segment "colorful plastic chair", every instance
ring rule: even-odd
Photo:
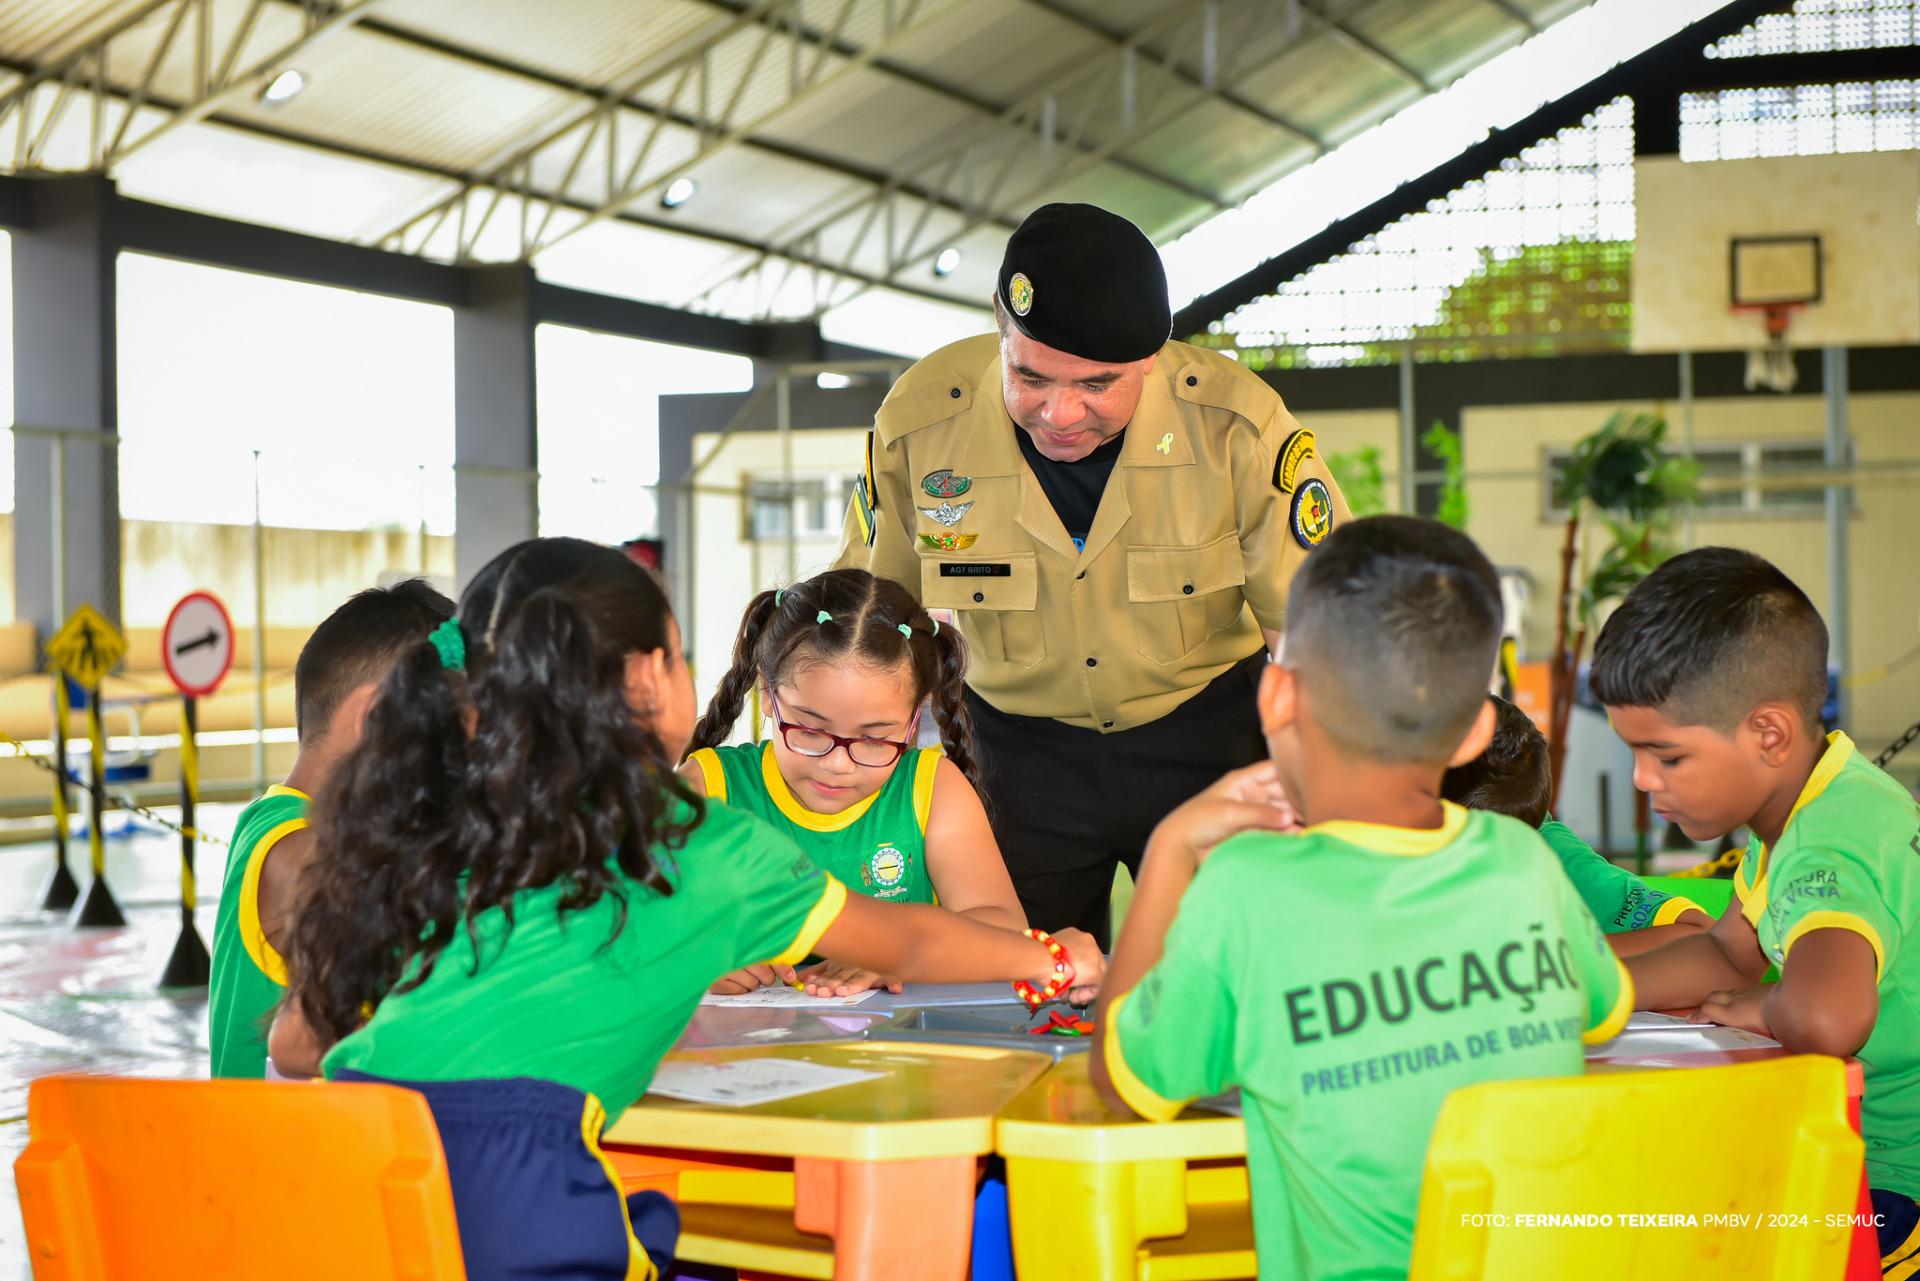
[[[1846,1261],[1865,1147],[1848,1123],[1845,1064],[1827,1057],[1792,1056],[1731,1067],[1596,1074],[1575,1078],[1490,1083],[1455,1091],[1443,1107],[1429,1147],[1413,1247],[1411,1281],[1619,1280],[1686,1281],[1840,1278]],[[1634,1220],[1634,1216],[1693,1216],[1693,1221]]]
[[[423,1096],[395,1087],[366,1084],[278,1084],[261,1081],[173,1081],[58,1075],[33,1082],[28,1100],[30,1141],[14,1168],[36,1281],[104,1281],[108,1278],[186,1276],[218,1281],[278,1276],[351,1277],[361,1281],[459,1281],[464,1272],[448,1174],[437,1129]]]

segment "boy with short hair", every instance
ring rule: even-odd
[[[1768,561],[1745,551],[1710,546],[1672,558],[1631,591],[1603,628],[1592,661],[1591,687],[1635,757],[1634,781],[1658,811],[1695,840],[1713,839],[1746,825],[1753,837],[1735,875],[1735,899],[1710,932],[1660,947],[1629,962],[1644,1008],[1700,1007],[1696,1017],[1772,1036],[1792,1051],[1859,1057],[1866,1076],[1862,1112],[1867,1164],[1887,1276],[1920,1275],[1920,976],[1920,809],[1904,787],[1860,755],[1845,733],[1822,734],[1820,717],[1827,690],[1827,629],[1805,593]],[[1759,985],[1770,962],[1781,967],[1778,984]]]
[[[268,1022],[286,990],[286,969],[278,949],[289,924],[300,874],[312,857],[315,840],[306,820],[310,801],[340,760],[354,748],[379,685],[396,658],[415,646],[454,611],[453,603],[420,579],[355,594],[317,627],[295,663],[295,694],[299,751],[288,778],[244,809],[236,822],[216,919],[209,994],[211,1075],[259,1079],[266,1073]]]
[[[1653,888],[1637,876],[1600,855],[1567,826],[1549,817],[1552,786],[1547,740],[1528,714],[1503,698],[1488,695],[1496,710],[1496,728],[1487,750],[1473,760],[1449,769],[1443,779],[1442,796],[1464,807],[1502,813],[1537,829],[1607,936],[1608,943],[1619,956],[1636,955],[1675,938],[1710,928],[1714,919],[1692,900]]]
[[[1484,697],[1501,633],[1496,573],[1469,538],[1434,521],[1392,515],[1337,528],[1294,577],[1282,650],[1262,676],[1258,709],[1271,760],[1227,776],[1157,827],[1104,989],[1091,1071],[1107,1099],[1151,1119],[1169,1119],[1191,1098],[1241,1086],[1260,1275],[1278,1277],[1378,1275],[1407,1269],[1426,1144],[1444,1098],[1458,1087],[1487,1080],[1578,1074],[1585,1042],[1613,1036],[1632,1007],[1630,984],[1583,903],[1533,831],[1504,815],[1466,811],[1439,798],[1446,766],[1478,755],[1492,734],[1493,710]],[[1279,795],[1291,799],[1305,830],[1289,835]]]

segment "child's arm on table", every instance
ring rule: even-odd
[[[320,1075],[321,1065],[326,1049],[297,1005],[285,1002],[278,1011],[269,1034],[268,1051],[273,1067],[284,1076],[292,1078],[311,1078]]]
[[[1024,978],[1040,987],[1051,977],[1054,960],[1045,946],[1022,933],[987,925],[928,905],[888,903],[849,893],[839,915],[820,937],[816,950],[873,972],[895,975],[903,982],[969,983]],[[1101,983],[1106,961],[1092,936],[1075,928],[1056,932],[1053,939],[1065,948],[1074,971],[1074,995],[1088,994]]]
[[[958,767],[943,757],[938,761],[925,840],[927,865],[940,907],[970,920],[1018,932],[1028,925],[978,795]],[[896,992],[902,990],[899,981],[834,958],[800,975],[812,995],[846,995],[883,985]]]
[[[1132,1111],[1113,1083],[1107,1068],[1105,1040],[1111,1035],[1110,1009],[1119,998],[1130,992],[1161,958],[1167,934],[1183,896],[1200,864],[1216,845],[1234,835],[1249,830],[1287,830],[1297,826],[1297,818],[1287,804],[1271,760],[1232,772],[1175,810],[1155,828],[1144,853],[1141,872],[1102,991],[1090,1069],[1095,1086],[1110,1105],[1123,1112]]]
[[[1624,957],[1636,956],[1672,942],[1705,933],[1715,925],[1714,919],[1701,911],[1689,909],[1684,911],[1671,923],[1607,936],[1608,944],[1617,956]]]
[[[1713,992],[1741,988],[1757,983],[1769,965],[1753,927],[1742,912],[1742,902],[1737,893],[1719,920],[1707,931],[1697,931],[1627,959],[1626,964],[1635,986],[1637,1008],[1648,1010],[1665,1010],[1697,1006]]]
[[[1856,1053],[1872,1034],[1877,1016],[1877,956],[1864,936],[1846,928],[1815,929],[1798,939],[1777,983],[1713,992],[1701,1004],[1692,1021],[1729,1025],[1775,1038],[1790,1051],[1846,1057]]]

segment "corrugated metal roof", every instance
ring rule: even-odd
[[[940,278],[917,256],[896,281],[901,288],[977,306],[990,285],[1005,225],[1048,198],[1086,199],[1120,210],[1160,236],[1172,236],[1318,153],[1317,139],[1338,143],[1420,93],[1390,61],[1440,83],[1526,36],[1510,9],[1550,22],[1590,0],[1301,0],[1297,24],[1272,0],[1218,0],[1211,56],[1195,0],[565,0],[378,0],[353,25],[298,49],[288,62],[310,78],[304,93],[275,108],[247,93],[225,100],[211,121],[175,132],[124,164],[128,190],[245,217],[376,242],[456,191],[453,175],[483,183],[504,160],[527,153],[532,186],[587,208],[610,197],[609,177],[638,176],[641,188],[624,221],[601,223],[543,252],[542,266],[592,279],[586,245],[622,256],[672,255],[659,273],[611,271],[612,287],[665,302],[695,296],[754,261],[755,249],[817,228],[820,254],[878,279],[893,270],[870,210],[876,181],[901,180],[896,237],[922,218],[920,251],[953,237],[963,265]],[[173,17],[169,0],[0,0],[0,66],[44,70],[135,14],[149,15],[113,44],[110,80],[122,94],[136,86]],[[296,0],[266,0],[238,66],[300,41],[307,10]],[[190,17],[152,85],[162,103],[192,99],[197,90]],[[519,201],[480,192],[470,214],[498,205],[475,252],[489,257],[518,253]],[[650,70],[653,74],[576,165],[585,123],[536,148]],[[1054,147],[1005,127],[1011,111],[1053,96]],[[85,164],[84,112],[69,112],[42,164]],[[217,57],[253,0],[209,0]],[[667,212],[652,189],[683,167],[700,185],[696,199]],[[295,186],[323,208],[297,209],[284,197],[287,172],[305,163],[332,180]],[[1135,115],[1119,109],[1120,48],[1137,42]],[[274,173],[282,192],[249,196],[238,187],[249,165]],[[460,220],[449,216],[425,252],[454,253]],[[549,230],[572,228],[584,211],[564,209]]]

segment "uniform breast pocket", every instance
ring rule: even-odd
[[[962,632],[977,660],[1026,670],[1038,665],[1046,656],[1045,639],[1037,606],[1037,567],[1033,552],[963,559],[955,557],[922,557],[921,599],[926,608],[951,610],[957,614]]]
[[[1237,534],[1230,533],[1202,547],[1134,548],[1128,552],[1128,590],[1139,653],[1154,662],[1169,663],[1183,659],[1210,637],[1236,623],[1243,609],[1245,576]]]

